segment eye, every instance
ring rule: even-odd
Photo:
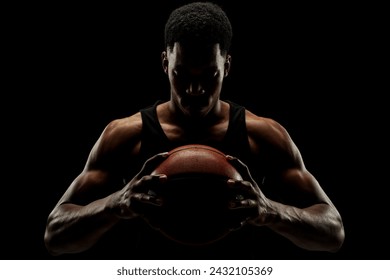
[[[184,85],[185,84],[189,83],[191,80],[191,76],[185,71],[180,70],[176,69],[172,71],[172,74],[176,82]]]
[[[206,80],[213,80],[218,78],[220,74],[220,72],[218,71],[210,71],[205,73],[204,72],[203,79]]]
[[[207,82],[211,82],[218,78],[220,75],[220,71],[214,69],[212,70],[207,70],[198,75],[192,75],[187,71],[180,69],[173,69],[172,71],[172,75],[178,80],[182,82],[196,81],[201,82],[199,81]]]
[[[174,70],[172,71],[174,76],[179,78],[183,78],[181,79],[188,77],[188,75],[182,71],[180,70]]]

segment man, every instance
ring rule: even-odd
[[[232,37],[232,29],[229,19],[220,7],[212,3],[196,2],[178,8],[172,12],[165,26],[165,49],[161,55],[163,71],[167,74],[170,85],[170,100],[163,102],[159,101],[131,116],[115,120],[108,124],[95,144],[90,153],[84,169],[74,180],[49,215],[44,239],[48,251],[54,255],[74,253],[84,253],[89,257],[97,257],[98,251],[103,252],[103,258],[211,258],[247,259],[252,258],[284,258],[304,252],[338,252],[344,240],[344,230],[342,220],[338,211],[312,174],[306,169],[300,153],[286,130],[275,120],[258,116],[233,102],[221,99],[222,84],[231,67],[231,57],[229,53]],[[241,173],[244,180],[225,182],[240,195],[230,202],[230,211],[247,215],[239,225],[232,225],[230,234],[222,240],[203,246],[186,246],[165,238],[147,222],[152,218],[145,213],[157,211],[164,206],[164,199],[151,189],[156,189],[168,180],[165,174],[150,175],[153,169],[164,160],[168,151],[176,147],[191,143],[206,144],[221,150],[228,155],[228,159]]]

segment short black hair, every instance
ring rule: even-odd
[[[180,6],[172,11],[166,23],[164,36],[165,42],[165,47],[172,49],[175,42],[188,46],[208,46],[218,43],[222,54],[226,54],[230,49],[233,33],[231,23],[222,7],[212,2],[194,2]]]

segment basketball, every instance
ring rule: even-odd
[[[167,174],[168,180],[164,185],[163,189],[158,191],[165,201],[161,211],[158,215],[159,231],[166,236],[171,239],[178,242],[188,244],[207,244],[218,240],[230,233],[229,226],[234,218],[228,208],[228,204],[231,198],[231,194],[227,186],[227,180],[230,178],[237,180],[242,179],[240,174],[228,161],[225,154],[211,146],[194,144],[177,147],[169,152],[167,157],[151,174]]]

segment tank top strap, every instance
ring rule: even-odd
[[[223,143],[222,142],[224,152],[239,158],[244,161],[249,160],[250,152],[249,143],[246,125],[245,114],[245,107],[237,104],[229,100],[225,100],[230,106],[230,110],[229,123],[228,127]]]
[[[160,100],[148,107],[144,108],[140,110],[142,121],[141,151],[141,155],[145,160],[150,157],[158,153],[168,151],[172,148],[169,140],[163,130],[158,120],[156,106],[163,102]]]

